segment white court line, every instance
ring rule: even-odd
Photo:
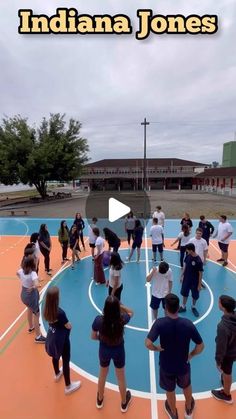
[[[154,351],[149,351],[149,362],[150,382],[151,404],[151,418],[154,419],[158,419],[158,415],[157,400],[156,395],[157,391],[156,384],[155,358]],[[148,324],[148,328],[150,329],[152,325],[152,312],[150,307],[151,295],[151,288],[149,283],[149,286],[146,286],[147,304]],[[146,225],[144,230],[145,244],[145,250],[146,272],[146,277],[149,273],[148,249],[147,235],[147,232]]]

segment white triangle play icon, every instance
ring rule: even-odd
[[[109,213],[108,211],[109,217],[109,221],[112,222],[116,221],[117,220],[123,216],[127,214],[131,211],[130,207],[129,207],[121,202],[113,198],[109,198]]]

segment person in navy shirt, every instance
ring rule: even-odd
[[[210,236],[212,236],[215,230],[213,225],[206,219],[204,215],[201,215],[198,227],[202,229],[202,238],[205,239],[209,247],[209,242]]]
[[[180,281],[182,282],[181,293],[183,297],[183,301],[181,306],[179,310],[180,313],[186,312],[186,305],[190,290],[191,291],[192,299],[192,311],[195,317],[199,317],[199,313],[196,307],[196,303],[199,298],[199,293],[201,289],[202,285],[202,281],[203,265],[202,259],[197,254],[195,251],[195,245],[192,243],[188,243],[186,246],[186,252],[187,254],[184,261],[184,266]]]
[[[145,343],[146,347],[150,350],[160,352],[159,359],[160,371],[159,369],[160,387],[166,391],[167,400],[165,402],[165,409],[170,419],[178,419],[178,412],[176,408],[176,397],[175,392],[176,384],[182,389],[185,397],[185,411],[186,417],[191,417],[193,411],[195,406],[195,402],[192,394],[191,377],[190,360],[196,355],[201,353],[204,348],[202,338],[194,325],[190,320],[178,317],[179,303],[179,298],[174,294],[169,293],[165,298],[166,310],[166,317],[162,318],[156,320],[148,334]],[[196,347],[189,353],[190,342],[193,341]],[[159,338],[161,343],[155,346],[154,342]]]
[[[134,251],[137,247],[137,262],[141,261],[140,260],[140,257],[142,241],[144,229],[142,225],[141,224],[140,220],[136,220],[135,223],[134,236],[134,240],[132,244],[132,246],[129,257],[128,256],[128,261],[130,261],[134,252]]]

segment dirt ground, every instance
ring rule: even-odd
[[[154,211],[157,205],[161,205],[164,212],[167,218],[175,218],[180,219],[185,211],[190,213],[191,218],[198,218],[202,213],[209,219],[217,218],[220,214],[224,214],[231,218],[236,218],[236,198],[213,194],[188,191],[152,191],[146,195],[150,202],[151,211]],[[81,194],[68,199],[63,199],[35,204],[29,203],[14,204],[7,208],[1,208],[0,213],[0,217],[10,215],[10,208],[16,208],[16,215],[23,215],[23,210],[27,210],[28,216],[32,217],[53,218],[72,218],[77,211],[81,212],[83,216],[86,216],[86,195]],[[137,193],[129,192],[121,192],[118,197],[122,203],[122,196],[127,204],[127,196],[131,209],[137,198]],[[99,203],[113,196],[112,191],[106,192],[93,193],[99,208]],[[96,208],[93,214],[96,215]]]

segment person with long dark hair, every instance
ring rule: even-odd
[[[132,211],[130,211],[130,213],[126,216],[125,221],[125,228],[127,235],[127,239],[129,247],[130,246],[131,236],[134,241],[134,233],[135,223],[136,217],[134,216]]]
[[[40,251],[38,239],[39,239],[39,234],[38,232],[34,232],[33,234],[32,232],[30,239],[30,243],[33,243],[35,245],[34,250],[34,255],[36,259],[36,271],[38,275],[39,269],[40,255]]]
[[[94,281],[98,284],[103,284],[107,281],[105,281],[105,276],[103,266],[103,255],[105,242],[103,238],[100,235],[100,231],[96,226],[93,230],[94,235],[96,238],[95,245],[96,249],[96,253],[94,257]]]
[[[105,238],[105,239],[108,243],[109,246],[109,250],[113,249],[114,252],[118,252],[118,250],[120,246],[121,242],[119,237],[117,236],[115,232],[114,232],[108,228],[104,228],[103,230]]]
[[[118,298],[119,302],[120,301],[121,293],[123,289],[123,286],[121,278],[121,271],[123,267],[123,263],[119,254],[120,253],[112,252],[110,262],[109,276],[109,280],[106,281],[106,284],[109,288],[108,293],[109,291],[109,295],[113,295]]]
[[[134,251],[137,247],[137,262],[141,261],[140,260],[140,259],[142,240],[144,229],[141,224],[140,220],[137,219],[135,222],[134,236],[134,240],[132,246],[129,257],[128,256],[128,261],[130,261],[134,252]]]
[[[62,220],[58,232],[58,238],[60,245],[61,243],[62,251],[62,264],[69,260],[67,257],[67,253],[69,241],[69,230],[67,225],[66,220]]]
[[[184,224],[182,227],[181,231],[178,235],[176,239],[171,245],[172,246],[176,245],[175,244],[180,242],[180,265],[182,269],[184,265],[184,260],[186,253],[186,246],[189,241],[191,237],[190,229],[189,228],[188,224]]]
[[[51,273],[52,269],[50,269],[50,254],[52,245],[50,235],[46,224],[41,224],[39,232],[39,239],[38,237],[39,246],[40,250],[44,257],[45,270],[47,273],[47,274],[51,276],[52,275]]]
[[[17,272],[17,275],[21,281],[22,288],[21,293],[21,299],[23,303],[27,308],[28,330],[29,334],[30,333],[35,330],[35,343],[45,343],[45,338],[41,335],[39,323],[39,294],[37,286],[38,286],[38,276],[35,270],[35,260],[31,253],[31,255],[23,259],[22,266]]]
[[[44,311],[44,318],[49,323],[49,327],[46,340],[45,348],[48,355],[52,357],[52,361],[55,374],[54,381],[58,382],[63,374],[64,375],[65,387],[65,394],[67,395],[79,389],[81,381],[71,382],[70,377],[70,341],[69,337],[72,326],[63,310],[59,306],[59,288],[54,286],[48,289],[45,302]],[[62,361],[63,369],[59,369],[59,361],[62,356]]]
[[[124,337],[124,325],[128,323],[133,314],[132,310],[120,304],[119,300],[115,296],[109,295],[106,300],[103,311],[103,314],[96,317],[92,325],[92,329],[91,338],[95,340],[99,340],[99,353],[100,369],[97,394],[96,407],[99,409],[103,407],[104,391],[106,379],[109,369],[110,361],[113,360],[121,398],[121,410],[123,413],[127,411],[131,400],[131,392],[127,390],[125,374],[125,360]]]
[[[81,213],[77,212],[75,216],[75,218],[73,224],[76,225],[78,234],[82,244],[84,250],[86,250],[85,247],[83,235],[83,231],[85,227],[85,224],[83,219],[81,215]]]
[[[79,239],[79,237],[76,225],[74,224],[73,224],[70,230],[69,235],[70,248],[72,252],[72,264],[71,266],[73,271],[74,267],[75,259],[80,262],[80,258],[78,252],[80,252]]]

